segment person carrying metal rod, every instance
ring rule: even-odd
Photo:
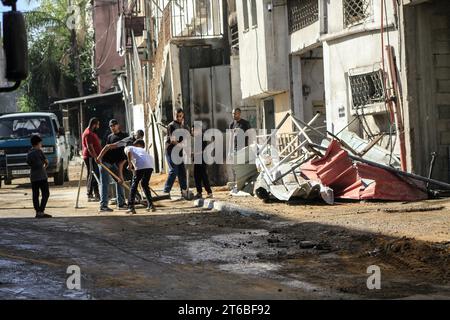
[[[112,133],[108,137],[106,141],[107,145],[103,149],[97,159],[98,162],[102,162],[108,169],[116,171],[120,181],[115,181],[117,199],[117,203],[119,210],[126,210],[128,209],[125,202],[124,191],[122,185],[124,181],[123,174],[123,169],[127,160],[124,151],[124,147],[111,148],[111,145],[126,138],[128,135],[122,132],[119,124],[117,120],[113,119],[108,122]],[[110,179],[110,173],[100,164],[100,180],[101,184],[100,207],[99,212],[112,212],[113,210],[108,207],[109,197],[108,190]]]

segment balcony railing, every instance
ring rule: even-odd
[[[223,23],[222,0],[173,0],[171,9],[172,25],[172,37],[208,37],[221,36],[223,33]]]
[[[239,49],[239,33],[238,26],[237,24],[235,25],[230,27],[231,39],[231,46],[232,50],[236,51],[236,53]]]

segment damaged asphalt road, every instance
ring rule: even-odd
[[[193,211],[189,213],[156,214],[130,217],[74,217],[45,220],[4,218],[0,226],[0,298],[6,299],[250,299],[357,298],[406,298],[420,295],[432,298],[450,298],[448,270],[433,269],[429,275],[422,273],[420,277],[399,258],[391,264],[388,250],[399,252],[404,249],[399,245],[383,246],[381,240],[375,236],[351,234],[342,229],[310,224],[295,224],[287,222],[255,219],[210,212]],[[372,264],[379,264],[386,271],[382,281],[382,290],[368,290],[366,268]],[[66,268],[71,265],[78,265],[81,270],[81,290],[68,290],[66,286]],[[443,252],[436,248],[434,260]],[[426,271],[426,262],[421,268]]]
[[[405,237],[388,236],[367,229],[371,216],[380,217],[380,212],[361,214],[363,208],[374,211],[370,205],[340,206],[339,215],[330,216],[337,207],[316,207],[318,219],[301,220],[289,211],[304,212],[304,216],[310,216],[311,207],[299,204],[295,206],[264,204],[251,198],[242,199],[248,206],[257,210],[267,206],[269,219],[203,210],[186,201],[161,201],[157,203],[157,211],[149,214],[138,208],[138,215],[128,216],[121,212],[98,215],[96,204],[82,202],[83,209],[73,210],[75,186],[53,187],[48,209],[54,218],[46,220],[34,220],[30,194],[27,184],[0,189],[0,299],[304,299],[413,298],[450,299],[449,242],[431,242]],[[79,265],[81,273],[81,290],[69,290],[66,285],[68,266]],[[377,265],[381,270],[381,290],[368,290],[367,285],[367,267]],[[364,228],[355,228],[344,221],[362,221]],[[344,212],[357,209],[355,216]],[[217,198],[228,199],[216,191]],[[440,234],[440,238],[445,239],[446,234]],[[436,211],[435,216],[444,214]],[[393,213],[387,213],[393,220]]]

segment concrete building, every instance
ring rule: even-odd
[[[444,0],[423,1],[413,0],[403,0],[404,4],[401,8],[401,15],[402,51],[401,66],[406,72],[402,74],[403,98],[405,109],[405,122],[407,143],[408,165],[412,170],[427,176],[430,159],[430,153],[437,152],[436,163],[433,178],[450,181],[449,151],[450,143],[450,6],[448,1]]]
[[[258,127],[270,129],[275,127],[288,110],[307,123],[320,111],[320,116],[315,124],[324,132],[349,137],[353,134],[368,141],[372,141],[403,160],[404,169],[427,176],[432,152],[438,153],[433,177],[442,180],[449,180],[449,147],[450,141],[448,109],[449,93],[449,7],[445,0],[424,1],[352,0],[292,0],[282,1],[264,0],[260,1],[244,0],[236,2],[237,18],[239,33],[240,71],[242,98],[257,100]],[[291,130],[287,124],[282,130]]]
[[[166,167],[164,157],[165,126],[173,120],[173,111],[178,108],[184,108],[186,115],[186,125],[190,126],[195,121],[201,121],[209,128],[216,128],[225,133],[228,124],[231,120],[232,100],[230,61],[230,47],[228,37],[228,16],[227,1],[217,0],[192,0],[172,1],[166,0],[142,1],[130,1],[130,6],[134,8],[141,7],[142,11],[137,13],[122,11],[125,21],[124,34],[126,72],[118,82],[124,93],[124,98],[129,108],[132,127],[144,127],[148,144],[152,143],[152,151],[157,164],[157,171],[164,171]],[[210,169],[216,184],[223,184],[228,181],[223,168],[213,165]],[[143,19],[142,29],[137,30],[136,25],[140,25],[137,19]]]
[[[240,72],[242,98],[247,101],[252,100],[257,107],[257,119],[256,124],[257,128],[272,129],[290,108],[289,101],[288,52],[287,23],[286,25],[287,12],[285,6],[273,5],[271,1],[242,0],[244,1],[236,1],[237,19],[239,34]]]
[[[93,21],[95,46],[94,47],[94,60],[95,72],[97,79],[99,93],[103,93],[113,91],[117,88],[117,78],[114,72],[121,70],[124,66],[124,58],[119,53],[117,49],[117,39],[118,29],[120,28],[119,19],[120,10],[125,7],[128,1],[124,0],[114,1],[93,0],[93,11],[92,15]]]

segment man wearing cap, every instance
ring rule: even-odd
[[[127,160],[126,156],[124,152],[124,147],[111,148],[110,146],[128,137],[128,134],[122,132],[119,124],[115,118],[109,121],[109,125],[111,132],[106,139],[106,145],[101,152],[97,159],[99,162],[103,162],[103,164],[113,171],[119,176],[120,180],[115,183],[116,187],[117,203],[120,210],[128,210],[127,206],[125,202],[124,191],[121,185],[123,182],[123,167]],[[108,207],[109,200],[108,189],[110,181],[110,174],[101,166],[99,166],[100,174],[100,212],[109,212],[114,211]]]

